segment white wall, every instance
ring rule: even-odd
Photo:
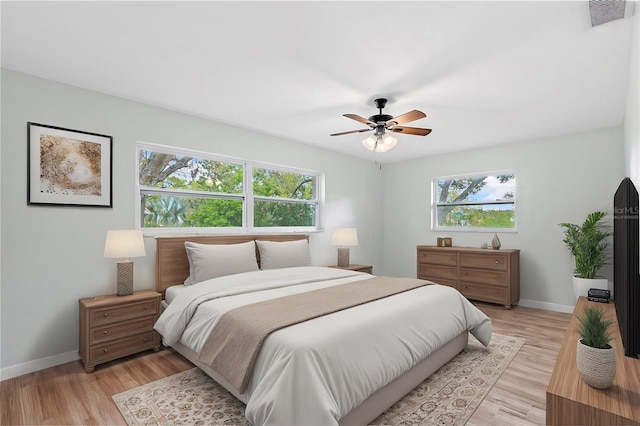
[[[376,271],[381,268],[382,227],[380,218],[382,173],[373,163],[238,128],[9,71],[2,69],[1,222],[1,338],[0,366],[3,379],[77,358],[78,338],[78,298],[115,292],[115,262],[102,257],[106,230],[134,228],[135,142],[142,141],[177,146],[243,158],[326,172],[326,232],[311,235],[312,261],[315,265],[336,264],[336,249],[330,246],[331,229],[342,226],[358,227],[360,245],[351,249],[352,263],[373,264]],[[105,134],[113,136],[113,208],[94,208],[27,206],[27,121]],[[155,240],[146,238],[147,257],[135,259],[135,290],[154,287]]]
[[[637,156],[639,149],[637,79],[624,129],[616,128],[416,160],[384,166],[382,172],[372,163],[234,127],[8,71],[2,69],[0,177],[1,187],[0,337],[0,378],[4,379],[77,358],[78,332],[77,298],[114,292],[115,268],[113,260],[101,258],[107,229],[134,228],[135,141],[139,140],[182,147],[326,172],[326,232],[312,235],[312,261],[319,265],[335,263],[336,249],[330,246],[330,230],[340,226],[357,226],[360,245],[351,249],[351,262],[373,264],[376,273],[397,276],[416,276],[415,245],[432,244],[441,233],[430,232],[430,180],[435,176],[510,168],[516,170],[518,181],[519,233],[500,235],[504,247],[521,248],[521,298],[535,305],[553,309],[572,305],[571,280],[572,262],[561,240],[560,221],[581,222],[589,211],[610,208],[612,194],[622,177],[634,171],[638,177]],[[26,206],[27,120],[114,136],[114,205],[113,209]],[[153,288],[155,252],[153,239],[146,238],[147,257],[136,259],[136,289]],[[478,246],[491,238],[490,234],[450,233],[456,245]],[[633,72],[638,62],[636,40]]]
[[[416,276],[416,244],[434,244],[438,236],[452,236],[454,245],[480,247],[482,242],[489,242],[493,233],[431,232],[430,227],[430,184],[433,177],[488,171],[510,169],[515,170],[517,182],[517,209],[518,233],[498,233],[504,248],[521,249],[521,304],[557,310],[570,310],[575,301],[572,291],[573,262],[562,241],[562,229],[557,225],[562,222],[582,223],[588,213],[597,210],[611,210],[614,192],[623,176],[623,138],[621,126],[585,133],[492,147],[397,163],[384,167],[384,272],[396,276]],[[611,271],[606,269],[605,273],[611,280]]]
[[[634,23],[631,47],[628,91],[627,104],[625,112],[624,128],[625,148],[625,175],[631,178],[635,186],[640,189],[640,109],[639,105],[640,93],[640,68],[639,64],[640,48],[640,12],[633,17]],[[636,5],[640,6],[640,2]]]

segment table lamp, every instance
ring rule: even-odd
[[[123,258],[125,259],[117,262],[117,295],[121,296],[133,294],[133,262],[128,258],[145,256],[145,250],[142,231],[138,230],[108,230],[104,250],[104,258]]]
[[[349,247],[358,245],[357,231],[356,228],[338,228],[334,230],[332,237],[332,246],[338,246],[338,266],[342,267],[346,267],[350,265],[349,256]]]

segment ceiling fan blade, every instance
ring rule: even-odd
[[[336,136],[355,133],[360,133],[370,131],[374,129],[368,128],[370,129],[365,129],[355,130],[337,133],[332,134],[329,136]]]
[[[370,120],[355,114],[344,114],[342,115],[346,117],[370,126],[375,127],[378,125]]]
[[[390,125],[394,123],[398,125],[406,123],[420,119],[426,117],[426,114],[420,111],[416,110],[411,111],[393,118],[387,121],[385,125]]]
[[[405,134],[425,136],[431,133],[433,129],[428,129],[411,127],[397,126],[392,127],[394,128],[388,129],[393,132]]]

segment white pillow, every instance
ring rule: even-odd
[[[304,266],[311,266],[308,240],[303,240],[282,242],[265,241],[257,240],[255,241],[258,246],[260,258],[260,268],[264,270],[269,269],[273,269]]]
[[[259,270],[256,257],[255,246],[253,240],[245,243],[222,245],[202,244],[191,242],[185,242],[185,246],[190,266],[190,275],[187,279],[184,284],[189,285],[197,283],[209,279],[229,275]]]

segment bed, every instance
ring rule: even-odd
[[[427,285],[277,330],[264,340],[246,388],[241,392],[223,375],[202,361],[201,357],[207,334],[224,313],[242,306],[345,284],[366,285],[376,279],[365,273],[331,268],[306,266],[308,261],[285,252],[269,251],[263,247],[283,246],[272,243],[308,243],[308,235],[289,234],[285,235],[246,235],[157,237],[156,287],[163,295],[165,309],[156,326],[166,344],[191,361],[245,404],[247,419],[253,424],[367,424],[401,398],[467,346],[469,331],[484,344],[488,345],[491,335],[491,320],[452,288],[435,284]],[[259,270],[219,276],[185,286],[195,273],[193,247],[188,257],[185,243],[192,246],[205,245],[213,249],[251,247]],[[258,244],[264,248],[261,257]]]

